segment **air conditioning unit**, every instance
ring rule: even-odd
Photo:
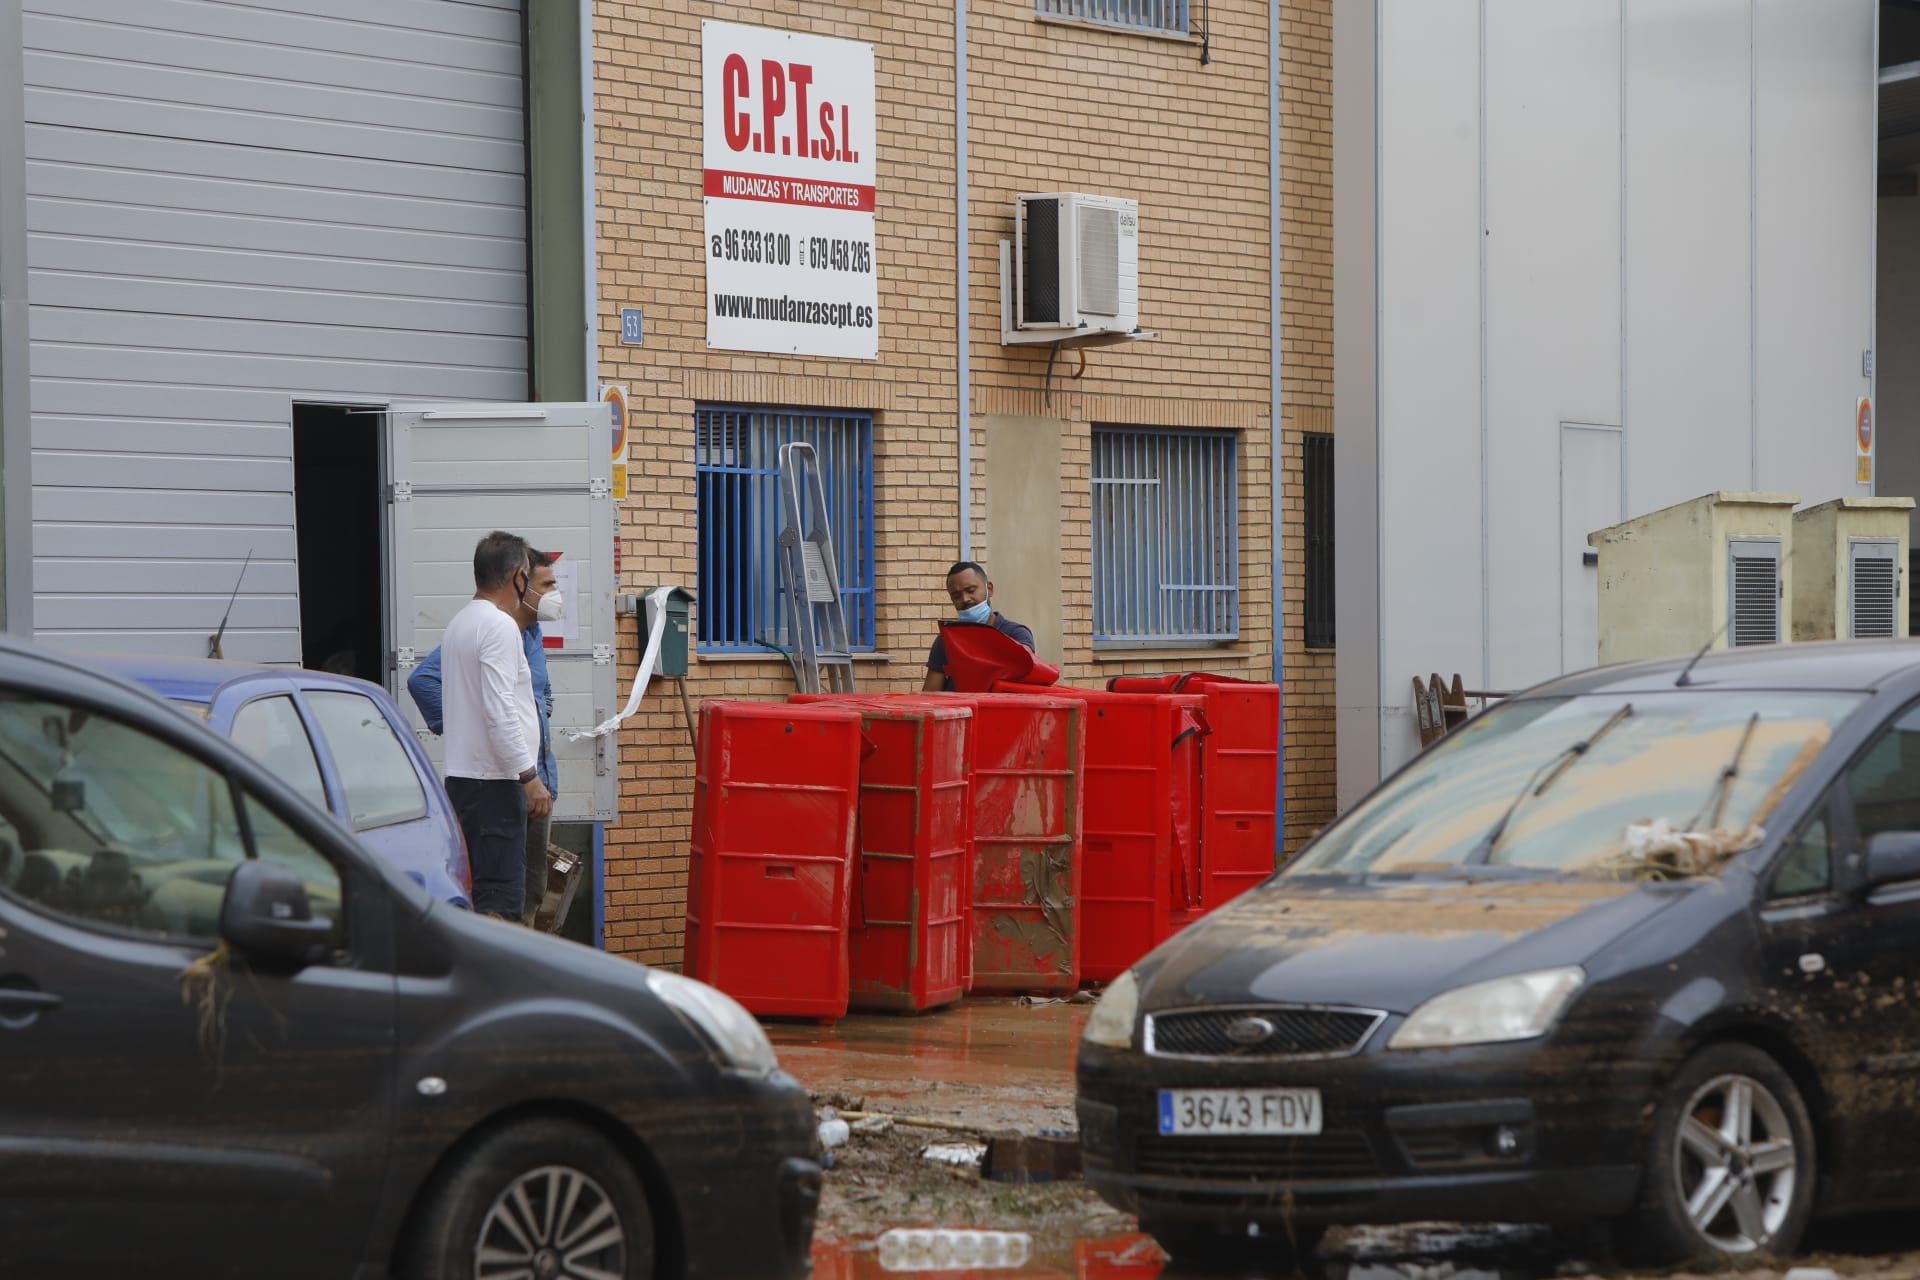
[[[1015,290],[1014,329],[1026,332],[1056,331],[1061,337],[1096,334],[1131,334],[1138,330],[1139,209],[1135,199],[1070,192],[1020,195],[1016,198],[1013,283]]]

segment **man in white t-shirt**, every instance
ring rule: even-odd
[[[516,535],[496,531],[481,539],[474,553],[475,598],[449,621],[441,645],[446,787],[465,835],[472,870],[474,910],[518,921],[523,917],[525,847],[529,817],[542,818],[551,812],[552,798],[538,773],[539,719],[516,610],[531,588],[530,546]]]

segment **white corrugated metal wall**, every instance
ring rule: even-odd
[[[201,653],[249,549],[255,557],[227,634],[228,657],[299,661],[291,407],[297,401],[524,399],[527,392],[527,303],[521,18],[517,0],[26,0],[24,22],[32,392],[36,633],[74,645]]]
[[[1854,483],[1854,398],[1870,391],[1861,353],[1873,344],[1875,149],[1874,0],[1362,0],[1336,6],[1336,257],[1340,798],[1346,805],[1414,752],[1410,678],[1461,672],[1470,688],[1518,689],[1597,658],[1579,606],[1593,591],[1580,531],[1717,489],[1780,488],[1812,502],[1869,491]],[[1590,481],[1617,477],[1613,511]]]

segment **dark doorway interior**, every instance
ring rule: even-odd
[[[380,451],[380,415],[362,406],[295,404],[293,417],[297,543],[303,665],[384,683],[384,570]]]

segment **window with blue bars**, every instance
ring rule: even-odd
[[[1095,645],[1116,647],[1218,644],[1239,638],[1237,442],[1232,432],[1096,427],[1092,434],[1092,566]]]
[[[1189,33],[1189,0],[1035,0],[1035,13],[1043,17],[1081,21],[1133,30],[1184,35]]]
[[[875,644],[872,444],[873,419],[867,414],[706,405],[696,408],[696,460],[699,573],[698,646],[702,652],[757,652],[790,648],[777,547],[784,509],[779,463],[779,447],[794,440],[813,444],[820,465],[851,648],[871,651]]]

